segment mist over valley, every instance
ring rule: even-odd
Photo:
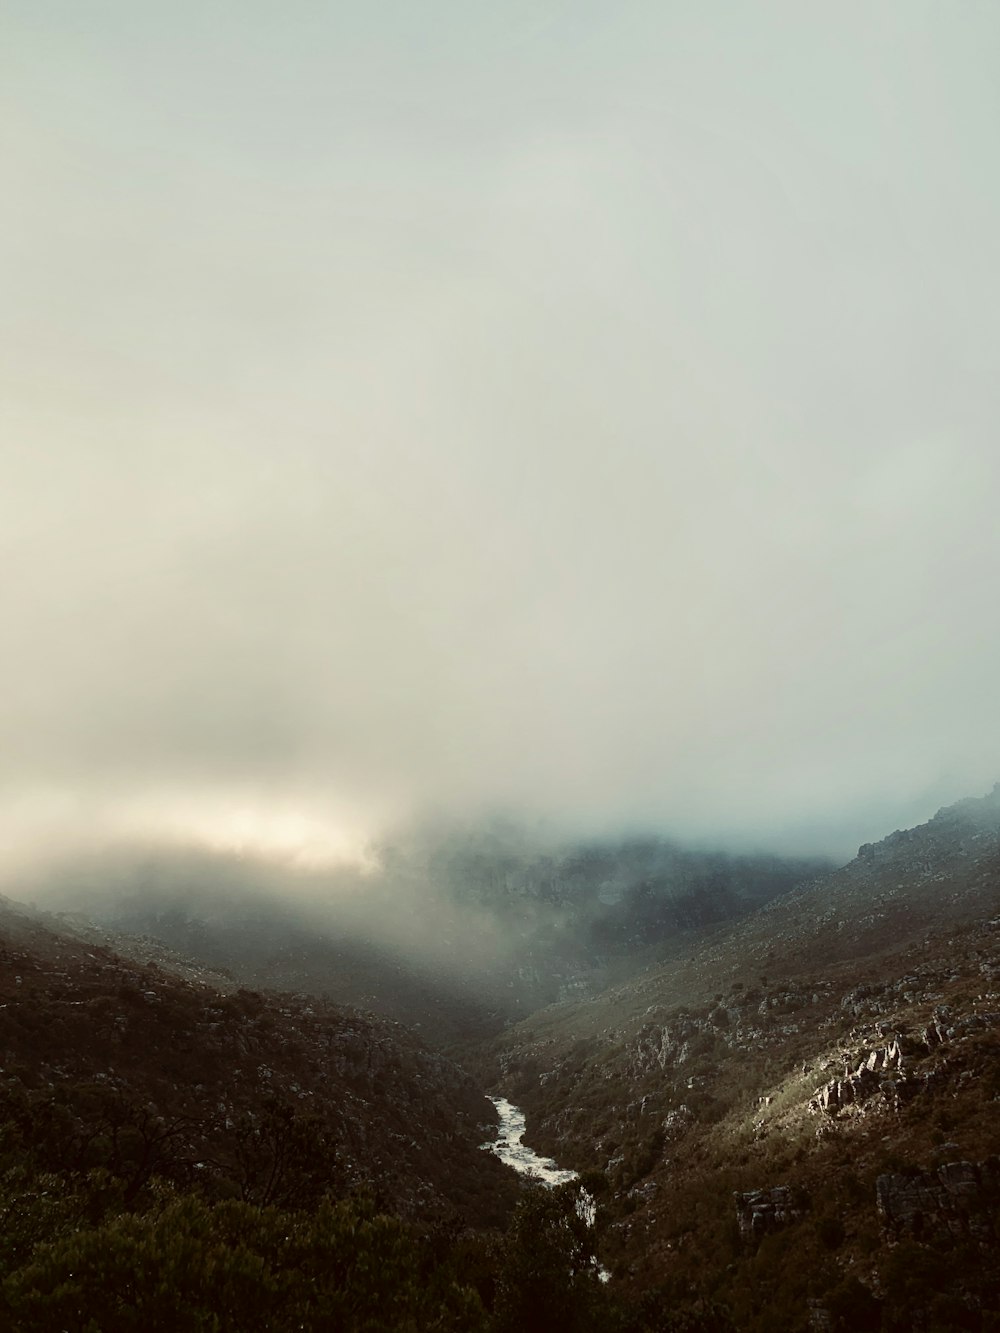
[[[581,842],[552,839],[507,820],[488,824],[412,828],[371,850],[362,866],[308,868],[232,854],[144,846],[73,858],[20,888],[59,920],[78,914],[120,931],[153,937],[183,955],[226,970],[246,984],[316,992],[426,1027],[438,1037],[470,1025],[488,1030],[569,994],[590,994],[667,953],[677,953],[699,930],[736,919],[777,895],[833,869],[828,860],[696,851],[657,837]]]
[[[1000,10],[992,4],[705,2],[309,5],[7,1],[0,8],[5,212],[0,261],[0,1325],[17,1333],[303,1333],[929,1333],[1000,1328],[1000,799],[999,620]]]

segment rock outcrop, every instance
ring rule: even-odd
[[[866,1054],[852,1071],[848,1072],[841,1078],[832,1080],[818,1090],[810,1103],[810,1109],[833,1114],[850,1105],[862,1102],[880,1093],[896,1107],[904,1097],[905,1080],[902,1074],[903,1050],[903,1038],[897,1034],[885,1046],[874,1048]],[[893,1072],[898,1077],[888,1077]]]
[[[954,1161],[929,1170],[908,1174],[892,1173],[879,1176],[876,1183],[877,1205],[881,1226],[887,1239],[896,1240],[906,1237],[935,1244],[957,1240],[973,1240],[985,1246],[993,1244],[1000,1236],[1000,1157],[992,1157],[978,1163]]]
[[[791,1189],[786,1186],[775,1186],[770,1188],[735,1193],[736,1218],[741,1240],[746,1243],[756,1241],[769,1232],[801,1218],[804,1210]]]

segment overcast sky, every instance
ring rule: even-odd
[[[346,848],[412,812],[509,809],[580,828],[635,827],[842,852],[1000,778],[1000,433],[1000,7],[991,0],[794,0],[432,1],[0,0],[0,139],[3,155],[0,555],[0,832],[9,857],[88,835],[144,832],[292,851]]]

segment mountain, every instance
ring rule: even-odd
[[[218,1198],[236,1197],[261,1205],[306,1206],[330,1190],[340,1195],[366,1186],[401,1216],[495,1222],[503,1218],[515,1195],[503,1167],[478,1149],[496,1119],[490,1104],[471,1078],[397,1024],[360,1010],[336,1007],[304,995],[274,996],[231,986],[228,993],[164,969],[155,961],[139,962],[50,929],[8,902],[0,906],[0,1111],[10,1136],[47,1171],[109,1170],[123,1182],[125,1202],[134,1200],[155,1176]]]
[[[606,1258],[623,1289],[695,1312],[726,1309],[738,1329],[988,1327],[1000,1308],[1000,1216],[1000,784],[990,795],[945,808],[926,824],[862,847],[854,861],[834,874],[774,900],[742,921],[709,930],[688,952],[592,999],[547,1007],[468,1055],[469,1064],[527,1111],[530,1143],[602,1181]]]
[[[184,977],[138,956],[150,942],[123,939],[135,956],[127,958],[95,940],[51,929],[34,914],[6,901],[0,911],[0,1327],[16,1333],[170,1333],[187,1328],[226,1333],[298,1333],[335,1328],[343,1333],[515,1333],[545,1324],[597,1331],[619,1307],[602,1283],[576,1189],[526,1194],[514,1173],[480,1145],[496,1131],[495,1109],[469,1076],[391,1021],[303,996],[210,986],[189,963]],[[97,928],[76,922],[75,930],[94,938]]]

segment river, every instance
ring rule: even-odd
[[[560,1168],[553,1159],[542,1157],[521,1141],[525,1130],[525,1114],[504,1097],[489,1096],[497,1111],[500,1122],[495,1140],[483,1145],[483,1149],[494,1152],[500,1160],[528,1178],[539,1182],[550,1188],[578,1179],[578,1173],[569,1169]],[[577,1213],[589,1226],[593,1226],[596,1219],[595,1199],[585,1190],[580,1190],[576,1206]],[[594,1260],[595,1269],[601,1282],[608,1282],[610,1272]]]
[[[504,1097],[490,1096],[491,1100],[497,1111],[500,1121],[496,1140],[482,1146],[494,1153],[505,1163],[523,1175],[551,1187],[577,1179],[577,1172],[560,1168],[553,1159],[542,1157],[521,1141],[525,1130],[525,1114]]]

